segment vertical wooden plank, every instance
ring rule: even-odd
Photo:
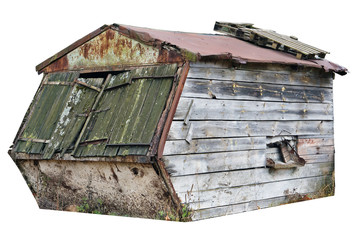
[[[181,73],[177,76],[179,77],[179,81],[173,99],[168,115],[163,127],[159,142],[157,148],[157,158],[160,159],[163,155],[164,148],[169,131],[177,108],[185,83],[188,74],[189,68],[189,62],[187,61],[179,71],[181,71]]]
[[[135,93],[135,97],[131,112],[126,121],[120,142],[123,143],[134,143],[134,141],[132,141],[132,136],[136,128],[139,127],[139,122],[148,91],[150,87],[151,83],[151,81],[144,79],[140,79],[135,82],[139,83],[136,87],[137,89]],[[119,147],[118,154],[119,155],[129,155],[129,150],[133,147]],[[144,111],[148,111],[150,110],[146,110]]]
[[[95,96],[97,95],[97,92],[82,86],[76,84],[72,90],[71,94],[57,122],[56,127],[52,135],[50,142],[44,150],[44,155],[43,155],[45,159],[51,158],[55,151],[59,149],[64,153],[77,136],[82,126],[85,121],[84,117],[80,118],[76,116],[76,114],[89,112],[95,100]]]
[[[50,139],[53,133],[60,116],[61,112],[64,107],[66,103],[66,100],[68,95],[71,90],[70,86],[57,86],[54,90],[52,94],[57,97],[54,100],[52,99],[47,100],[51,103],[50,106],[51,106],[47,113],[47,116],[41,127],[41,130],[38,135],[37,138],[42,139]],[[31,153],[41,153],[42,148],[44,147],[44,144],[37,144],[37,146],[33,143],[32,149]]]
[[[118,142],[121,137],[124,130],[124,125],[131,110],[134,102],[134,94],[136,91],[136,87],[132,87],[137,85],[137,83],[133,83],[135,84],[128,85],[124,87],[124,94],[120,95],[119,101],[121,101],[122,105],[118,108],[120,109],[115,109],[115,113],[113,115],[114,120],[112,123],[111,128],[109,132],[109,143],[118,143]],[[107,147],[105,150],[104,154],[108,155],[109,156],[116,156],[118,149],[118,147]]]
[[[104,82],[100,92],[97,95],[95,100],[90,109],[91,109],[91,113],[90,111],[89,115],[85,121],[84,125],[81,130],[79,136],[76,141],[74,145],[74,148],[71,154],[74,155],[75,155],[80,142],[88,126],[89,122],[92,117],[93,111],[95,111],[104,92],[105,86],[107,86],[110,80],[111,76],[111,74],[108,74]]]
[[[43,139],[48,140],[50,137],[55,127],[55,124],[59,117],[60,112],[64,106],[67,97],[69,92],[70,86],[52,85],[43,85],[39,90],[38,94],[38,98],[32,110],[32,113],[28,120],[21,137],[28,138],[32,138]],[[48,74],[46,78],[43,82],[53,81],[54,82],[62,82],[66,81],[70,82],[74,80],[79,74],[78,72],[72,72],[70,73],[62,73]],[[21,151],[25,151],[29,153],[40,153],[44,147],[44,143],[32,142],[31,141],[25,144],[21,143],[19,147],[16,147],[16,150]]]
[[[143,141],[142,137],[147,126],[147,123],[152,114],[152,110],[157,98],[158,94],[162,81],[163,80],[148,80],[152,82],[152,84],[147,94],[146,99],[144,106],[144,110],[139,121],[139,125],[134,131],[133,135],[132,142],[137,142],[141,143]],[[144,152],[144,147],[133,147],[133,148],[129,150],[129,154],[140,154]]]
[[[72,108],[71,113],[68,117],[69,117],[71,123],[66,126],[62,131],[65,131],[65,133],[62,141],[59,147],[62,151],[61,154],[64,154],[69,147],[73,144],[74,144],[77,138],[80,137],[79,134],[86,120],[86,117],[81,116],[77,116],[77,114],[82,113],[89,113],[95,101],[98,94],[94,91],[89,89],[83,88],[82,87],[83,93],[83,97],[79,103]]]
[[[144,130],[144,132],[141,138],[141,141],[146,143],[150,142],[154,134],[155,129],[158,122],[161,114],[164,109],[165,104],[168,97],[172,85],[173,79],[163,79],[160,87],[158,92],[156,100],[153,106],[151,115]]]

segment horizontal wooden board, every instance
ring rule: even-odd
[[[230,137],[257,136],[274,136],[278,135],[282,136],[287,135],[318,135],[333,134],[333,121],[191,121],[193,132],[192,139],[203,138]],[[190,125],[184,125],[182,121],[173,121],[168,136],[168,140],[185,139],[187,135]]]
[[[336,151],[335,150],[334,146],[312,146],[314,147],[309,147],[301,149],[298,150],[298,154],[302,157],[304,158],[304,156],[309,155],[326,154],[332,154]]]
[[[306,178],[295,179],[291,180],[258,184],[229,188],[224,188],[213,190],[188,193],[178,193],[178,195],[182,201],[189,204],[190,208],[195,210],[241,203],[252,201],[272,198],[285,196],[296,193],[303,194],[303,193],[316,192],[322,189],[330,180],[330,175],[324,175],[326,176],[321,176]]]
[[[239,213],[271,207],[277,206],[291,202],[292,202],[292,196],[281,196],[283,197],[278,197],[266,199],[251,201],[243,203],[224,206],[204,209],[199,210],[194,212],[192,218],[193,221],[205,219],[222,216]],[[301,195],[309,195],[311,196],[317,193],[305,193]]]
[[[333,74],[332,72],[326,72],[322,69],[311,67],[306,67],[302,66],[299,68],[295,68],[295,66],[281,64],[269,63],[251,63],[243,64],[235,66],[228,61],[220,60],[214,60],[210,61],[204,61],[190,62],[190,68],[220,68],[234,70],[255,71],[274,72],[286,74],[304,75],[318,77],[328,77],[332,78]]]
[[[334,141],[333,137],[320,137],[316,138],[306,138],[298,139],[298,141],[297,148],[299,149],[306,148],[314,146],[332,146],[334,145]]]
[[[192,115],[190,116],[190,120],[266,120],[333,120],[333,104],[307,103],[292,103],[270,102],[247,101],[227,100],[201,99],[193,99],[181,97],[174,118],[176,120],[184,120],[188,111],[191,101],[194,100],[192,108],[193,108]]]
[[[258,70],[238,70],[229,68],[205,67],[194,67],[194,66],[189,69],[188,78],[204,79],[215,80],[228,80],[235,81],[254,82],[261,83],[284,84],[291,85],[310,86],[332,88],[332,77],[325,75],[321,76],[318,74],[304,72],[288,71],[280,71]]]
[[[326,154],[330,154],[334,153],[334,139],[332,138],[311,138],[309,139],[298,139],[297,149],[298,153],[301,157],[305,155]]]
[[[304,153],[301,157],[307,162],[305,163],[312,163],[329,162],[333,162],[334,160],[334,155],[332,151],[332,148],[327,148],[321,147],[322,149],[320,150],[325,152],[325,153],[314,154],[310,154],[306,155]],[[267,148],[266,151],[266,158],[270,158],[275,161],[283,161],[283,159],[282,157],[279,149],[275,147],[276,148]],[[330,152],[328,152],[326,151],[330,150]]]
[[[324,154],[308,155],[304,155],[302,156],[306,162],[307,163],[313,163],[330,162],[334,162],[334,153],[330,153],[328,154]]]
[[[267,139],[264,137],[246,137],[242,138],[235,138],[213,139],[204,139],[192,140],[190,144],[184,140],[180,140],[166,141],[164,150],[163,155],[175,155],[180,154],[203,153],[220,152],[235,151],[257,149],[265,149],[266,145],[265,140]]]
[[[272,101],[285,102],[309,102],[328,103],[332,103],[332,89],[326,88],[309,87],[280,84],[249,83],[232,81],[200,79],[187,78],[182,94],[183,97],[189,97],[206,98],[210,99],[214,98],[219,99],[244,100]]]
[[[299,178],[311,177],[331,174],[334,168],[332,161],[327,163],[307,164],[305,166],[291,169],[284,169],[276,170],[268,168],[261,168],[231,171],[189,175],[185,176],[171,177],[172,182],[176,192],[183,193],[191,190],[194,192],[241,186],[255,184],[287,180]]]
[[[266,161],[265,150],[248,150],[250,151],[245,151],[223,152],[217,153],[195,154],[183,155],[163,156],[163,160],[165,164],[166,168],[168,172],[171,176],[176,176],[212,172],[234,170],[240,169],[261,167],[265,167]]]

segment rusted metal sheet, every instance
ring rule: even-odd
[[[260,47],[242,40],[229,36],[206,34],[167,31],[124,25],[114,25],[131,36],[137,35],[142,37],[141,39],[149,43],[164,42],[170,43],[183,50],[183,55],[192,61],[213,58],[232,59],[241,63],[275,63],[293,65],[301,65],[310,67],[321,68],[324,66],[329,66],[324,70],[328,71],[333,71],[342,74],[346,74],[347,69],[324,59],[315,61],[313,60],[304,60],[298,59],[294,56],[289,54]]]
[[[44,72],[50,72],[84,68],[96,68],[135,64],[168,63],[183,62],[185,58],[190,61],[209,60],[217,60],[222,59],[231,60],[242,64],[249,63],[274,63],[292,65],[297,65],[325,69],[325,71],[333,71],[342,75],[347,74],[347,69],[343,67],[324,59],[316,60],[301,60],[290,54],[260,47],[242,40],[229,36],[207,34],[176,32],[137,27],[125,25],[114,24],[110,26],[105,25],[61,51],[37,66],[36,69],[39,73]]]
[[[79,69],[85,68],[102,67],[118,65],[135,65],[156,63],[159,55],[159,50],[155,48],[124,36],[113,30],[109,29],[78,47],[45,68],[44,71],[48,72]]]
[[[38,65],[36,67],[36,71],[41,72],[43,68],[44,68],[53,62],[57,60],[58,60],[57,66],[58,65],[65,66],[67,65],[66,60],[67,59],[62,57],[81,45],[100,34],[110,28],[109,27],[108,25],[103,25],[103,26],[99,28],[82,38],[70,45],[69,46],[53,56],[44,61]],[[57,59],[61,59],[60,61]],[[56,67],[59,68],[59,66]]]
[[[106,28],[106,30],[98,34],[91,39],[85,38],[81,44],[80,40],[70,46],[52,57],[52,61],[48,60],[38,65],[36,69],[40,72],[50,72],[80,69],[97,69],[107,67],[127,65],[143,65],[161,63],[183,62],[183,58],[180,53],[173,49],[169,48],[165,49],[159,43],[155,48],[155,46],[138,41],[122,34],[112,29]],[[139,37],[134,38],[139,39]]]

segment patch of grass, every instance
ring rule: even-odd
[[[82,201],[82,205],[81,203],[78,207],[77,205],[77,211],[80,212],[87,213],[100,214],[104,214],[104,209],[103,202],[101,199],[97,199],[95,203],[91,204],[89,204],[89,200],[87,198],[83,198]]]
[[[173,210],[169,211],[159,211],[157,215],[156,219],[170,221],[187,222],[193,220],[191,219],[192,215],[192,212],[187,204],[182,204],[181,207],[181,212],[177,214],[177,212]]]

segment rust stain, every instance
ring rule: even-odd
[[[157,61],[157,62],[162,63],[171,63],[180,62],[184,62],[184,58],[181,54],[176,51],[172,50],[169,50],[162,48],[159,51],[159,55]]]
[[[80,55],[84,57],[85,59],[89,59],[92,58],[92,55],[97,55],[103,58],[106,53],[110,50],[111,45],[110,41],[114,39],[114,31],[109,30],[104,33],[106,34],[100,34],[98,38],[93,41],[88,42],[79,47],[80,51]]]
[[[118,32],[111,29],[108,30],[91,39],[49,65],[42,71],[47,72],[52,72],[69,70],[84,69],[105,66],[112,66],[128,64],[137,65],[153,63],[177,63],[184,62],[184,58],[180,52],[176,49],[173,49],[172,46],[165,47],[160,44],[155,44],[151,46],[143,44],[143,43],[123,35]]]
[[[49,65],[44,69],[44,72],[51,72],[67,70],[69,66],[68,60],[66,55],[60,58],[56,61]]]
[[[109,29],[90,40],[84,43],[66,55],[60,58],[45,68],[43,72],[51,72],[68,70],[87,69],[97,67],[128,65],[157,64],[159,59],[163,62],[169,62],[168,60],[175,62],[183,61],[180,54],[173,52],[170,53],[166,50],[162,51],[162,55],[159,56],[160,49],[147,45],[122,35],[116,31]]]

